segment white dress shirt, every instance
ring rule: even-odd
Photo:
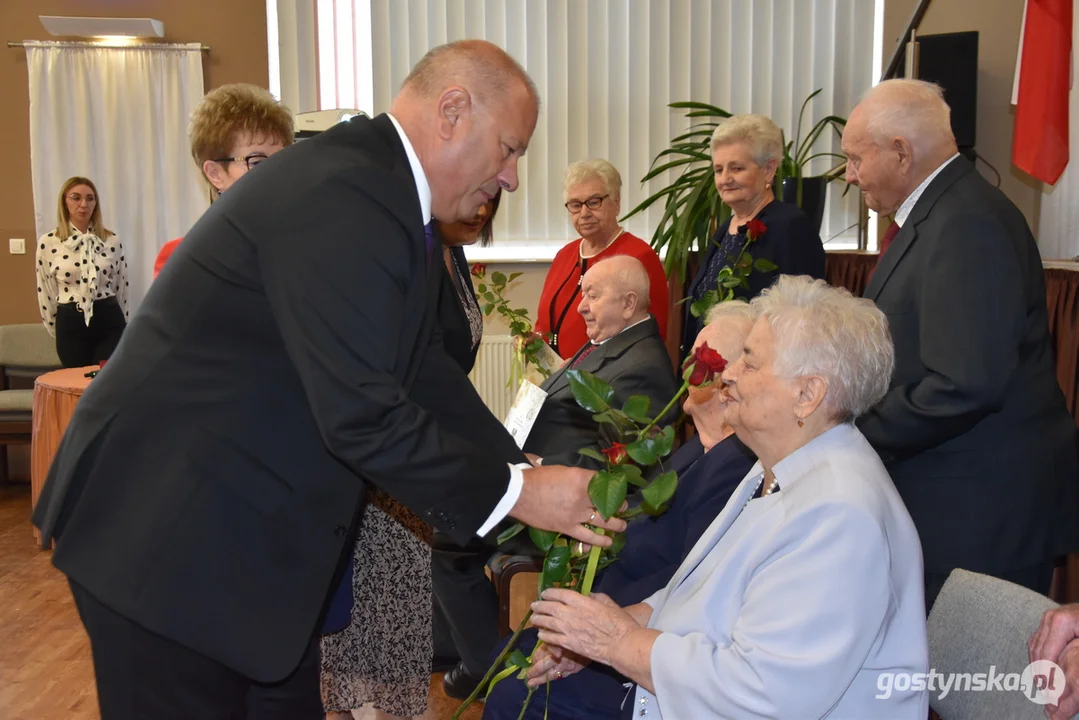
[[[87,326],[91,322],[94,301],[115,297],[126,317],[128,316],[128,286],[126,257],[119,237],[114,234],[102,240],[91,226],[86,233],[69,224],[69,236],[62,241],[54,230],[41,237],[36,251],[37,293],[42,320],[48,332],[55,338],[55,316],[59,304],[75,303],[83,313]]]
[[[902,227],[909,216],[915,205],[918,200],[932,181],[942,170],[959,156],[957,152],[932,172],[904,201],[896,213],[895,217],[895,221],[898,226]]]
[[[420,203],[423,225],[426,226],[432,219],[431,205],[432,201],[431,189],[422,166],[413,146],[397,120],[392,115],[387,114],[394,126],[402,142],[413,174]],[[509,465],[509,483],[506,492],[491,514],[475,533],[480,536],[486,535],[500,522],[505,518],[516,503],[523,489],[523,468],[528,468],[527,463],[519,466]]]

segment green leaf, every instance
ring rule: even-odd
[[[579,406],[593,413],[600,413],[609,409],[614,396],[614,390],[607,384],[590,373],[574,369],[566,371],[566,376],[569,382],[572,393]]]
[[[591,447],[586,447],[578,450],[578,454],[605,463],[607,462],[606,457],[596,449]]]
[[[496,303],[497,299],[494,293],[490,291],[488,291],[483,294],[484,299],[491,303]]]
[[[540,530],[529,526],[528,530],[530,538],[537,547],[546,553],[550,550],[558,534],[557,532]]]
[[[486,293],[487,289],[486,284],[482,283],[480,283],[477,288],[478,293],[482,294],[481,295]]]
[[[507,282],[512,282],[523,274],[522,272],[514,272],[509,275]]]
[[[636,462],[641,465],[646,466],[653,465],[659,458],[654,449],[655,441],[651,438],[643,438],[627,445],[626,450],[627,454]]]
[[[518,522],[498,535],[496,542],[500,545],[506,542],[514,537],[524,530],[526,526],[522,523]]]
[[[648,423],[652,420],[647,414],[650,408],[651,400],[648,396],[634,395],[627,398],[623,406],[622,412],[631,419],[641,423]]]
[[[506,659],[505,663],[506,667],[516,669],[520,668],[525,669],[530,668],[531,664],[527,658],[520,649],[514,649]]]
[[[505,285],[507,281],[506,276],[501,272],[497,271],[491,274],[491,280],[494,284],[499,285]]]
[[[492,304],[486,304],[484,308],[484,314],[488,316],[491,315],[493,311],[495,306]]]
[[[759,272],[770,272],[778,269],[777,265],[771,261],[765,258],[758,258],[753,265],[755,270]]]
[[[613,471],[600,471],[595,473],[589,483],[588,490],[589,496],[597,510],[604,518],[608,519],[618,512],[625,500],[628,487],[626,475]]]
[[[648,482],[643,478],[640,466],[628,464],[619,466],[626,478],[628,483],[638,487],[644,487]]]
[[[673,496],[677,488],[677,472],[669,471],[658,476],[647,486],[640,491],[645,504],[651,508],[657,510],[662,509]]]
[[[606,549],[605,554],[613,559],[618,556],[624,547],[626,542],[626,534],[622,532],[620,533],[614,533],[612,536],[612,545]]]
[[[570,578],[570,567],[571,551],[569,546],[565,545],[551,547],[544,558],[543,567],[538,580],[538,594],[547,589],[564,583]]]
[[[663,428],[662,433],[654,439],[654,444],[653,448],[659,458],[666,457],[672,451],[675,437],[674,427],[669,425]]]

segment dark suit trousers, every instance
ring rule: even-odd
[[[217,662],[151,632],[112,611],[73,581],[71,587],[75,602],[90,639],[102,720],[246,720],[321,720],[324,716],[320,699],[318,641],[313,639],[297,670],[282,682],[269,685],[256,683]]]
[[[1048,561],[1033,566],[1014,571],[992,575],[1004,580],[1029,589],[1040,594],[1048,596],[1055,566],[1055,561]],[[947,578],[948,574],[932,573],[926,572],[925,577],[925,598],[927,617]]]
[[[485,566],[495,549],[475,537],[465,548],[457,545],[446,535],[436,530],[433,537],[432,552],[432,585],[434,600],[433,630],[437,654],[448,654],[444,639],[448,635],[470,674],[481,678],[489,666],[490,654],[498,642],[498,602],[495,588],[485,574]]]

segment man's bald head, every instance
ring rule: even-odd
[[[592,341],[600,342],[616,335],[629,326],[648,317],[650,289],[649,277],[641,261],[632,256],[618,255],[599,261],[584,274],[581,285],[582,299],[577,309],[585,321],[587,334]]]
[[[391,106],[390,112],[403,130],[419,160],[431,191],[431,212],[436,219],[448,223],[473,219],[479,208],[494,198],[500,191],[513,192],[519,186],[518,164],[534,131],[538,116],[538,96],[534,85],[520,65],[503,50],[486,41],[468,40],[440,46],[429,51],[412,70]]]
[[[463,40],[438,46],[428,51],[413,68],[402,84],[401,94],[414,94],[422,98],[436,98],[448,87],[459,86],[467,88],[476,100],[485,106],[505,100],[508,94],[513,95],[523,91],[538,108],[539,98],[535,85],[524,69],[505,51],[492,43],[481,40]]]

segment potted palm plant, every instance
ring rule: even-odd
[[[803,139],[801,132],[806,107],[823,89],[818,89],[806,98],[801,107],[793,139],[789,142],[784,138],[784,155],[777,171],[776,183],[778,200],[797,204],[809,217],[819,233],[822,222],[828,182],[844,175],[846,170],[846,157],[830,151],[813,152],[814,145],[829,130],[834,130],[837,136],[841,137],[846,120],[836,115],[829,115],[816,122]],[[822,157],[832,158],[838,161],[831,169],[818,176],[805,176],[809,165],[814,160]]]

